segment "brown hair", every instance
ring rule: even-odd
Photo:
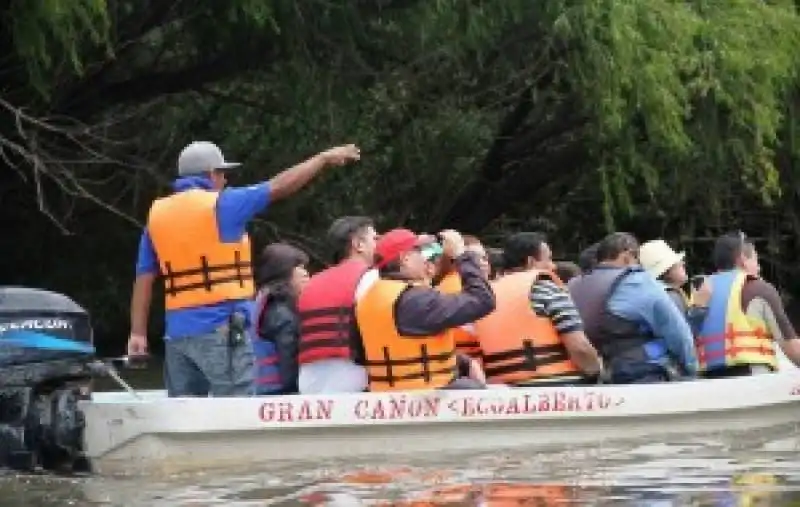
[[[504,254],[502,249],[496,248],[489,248],[488,251],[489,262],[491,268],[490,279],[493,280],[497,278],[502,274],[504,267]]]
[[[285,243],[273,243],[268,245],[262,250],[258,260],[258,266],[256,280],[259,286],[277,282],[287,281],[291,278],[293,270],[297,267],[301,266],[306,267],[309,262],[309,257],[304,251],[292,245]]]
[[[607,236],[599,243],[596,255],[598,262],[612,261],[617,259],[620,255],[627,251],[633,251],[638,252],[639,247],[639,243],[635,236],[629,233],[623,232],[615,232]]]
[[[580,267],[576,264],[572,262],[568,261],[558,261],[555,263],[556,267],[555,272],[556,274],[562,282],[567,283],[571,279],[580,275],[581,275],[581,271]]]
[[[332,223],[327,232],[327,238],[329,246],[332,252],[333,261],[337,263],[343,260],[350,254],[353,238],[363,234],[367,228],[374,227],[374,222],[370,217],[362,216],[345,216],[337,219]]]

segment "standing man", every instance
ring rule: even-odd
[[[141,236],[131,303],[131,330],[128,346],[130,356],[147,353],[147,325],[152,295],[152,285],[157,275],[163,276],[165,287],[166,326],[165,333],[165,381],[169,396],[241,396],[252,394],[254,368],[253,352],[247,333],[252,319],[254,290],[251,263],[251,248],[246,229],[248,222],[271,203],[292,195],[303,187],[328,166],[340,166],[360,159],[360,151],[354,144],[332,148],[280,173],[268,181],[245,187],[225,188],[227,172],[241,164],[226,162],[220,149],[211,142],[193,142],[184,148],[178,158],[178,178],[173,184],[174,194],[155,201],[150,209],[146,227]]]

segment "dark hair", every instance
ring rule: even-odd
[[[490,275],[490,279],[494,279],[503,271],[504,267],[504,253],[502,249],[494,248],[490,248],[488,252],[488,258],[491,270]]]
[[[371,218],[364,216],[345,216],[337,219],[332,223],[327,232],[327,237],[332,253],[333,261],[337,263],[346,258],[350,253],[353,238],[363,233],[368,227],[374,227],[374,223]]]
[[[543,245],[546,244],[547,239],[544,233],[536,232],[520,232],[511,235],[506,238],[503,249],[504,269],[516,269],[524,266],[528,257],[540,258]]]
[[[578,258],[578,265],[581,271],[585,273],[591,272],[596,266],[598,262],[598,255],[597,255],[600,244],[600,242],[596,242],[585,249],[581,252]]]
[[[555,272],[561,281],[565,283],[571,279],[580,275],[581,275],[581,271],[580,267],[576,264],[572,262],[566,261],[559,261],[555,263],[556,267]]]
[[[605,237],[599,244],[597,250],[597,261],[602,262],[615,260],[622,254],[627,251],[638,251],[639,247],[639,242],[632,234],[624,232],[615,232]]]
[[[266,288],[269,292],[269,297],[275,299],[283,299],[294,300],[294,295],[290,286],[290,280],[295,267],[306,266],[309,262],[309,257],[305,252],[287,243],[274,243],[266,246],[262,251],[258,260],[258,267],[256,271],[256,281],[259,288]]]
[[[399,260],[394,260],[387,263],[379,268],[379,276],[387,278],[400,278],[401,265]]]
[[[743,254],[750,258],[755,250],[755,244],[741,231],[727,233],[716,240],[712,256],[712,260],[716,270],[722,271],[734,269],[739,256]]]

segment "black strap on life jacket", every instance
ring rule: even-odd
[[[320,347],[350,347],[352,340],[354,321],[354,308],[350,307],[327,307],[301,311],[299,315],[301,323],[300,328],[301,340],[299,346],[299,353]],[[309,320],[325,318],[327,321],[316,323],[308,323]]]
[[[643,346],[654,339],[652,335],[642,331],[637,323],[629,321],[611,313],[608,307],[609,302],[620,286],[624,279],[639,270],[632,268],[626,268],[613,280],[603,300],[602,306],[603,310],[601,316],[603,320],[600,328],[602,339],[596,346],[602,357],[606,359],[628,353]]]
[[[487,376],[496,376],[523,371],[535,371],[540,367],[565,361],[569,359],[569,354],[562,343],[535,347],[532,340],[524,340],[521,348],[506,351],[492,354],[484,354],[484,366]],[[523,360],[509,364],[494,366],[492,364],[518,358]]]
[[[169,261],[164,263],[164,271],[162,275],[165,285],[165,293],[170,296],[174,296],[182,292],[193,291],[199,289],[204,289],[208,292],[212,291],[213,286],[238,280],[240,287],[244,287],[252,273],[251,263],[241,261],[241,254],[237,249],[234,253],[234,263],[209,265],[206,255],[200,257],[200,267],[174,271]],[[200,282],[180,284],[179,278],[201,274],[204,279]],[[235,270],[235,274],[221,277],[212,277],[213,273]]]
[[[369,375],[370,381],[387,383],[392,387],[400,380],[406,380],[423,379],[429,383],[434,375],[449,373],[455,376],[455,369],[451,366],[447,366],[433,369],[431,363],[449,361],[454,355],[456,351],[450,351],[445,353],[430,355],[426,344],[420,345],[420,356],[416,358],[402,359],[395,359],[391,358],[388,347],[383,347],[383,359],[376,361],[365,361],[365,366],[370,367],[381,367],[386,369],[386,376]],[[393,366],[421,365],[421,371],[398,376],[393,373]]]

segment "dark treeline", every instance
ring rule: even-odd
[[[483,236],[491,245],[507,230],[546,230],[559,257],[571,257],[611,229],[629,230],[645,240],[660,236],[690,253],[690,260],[703,270],[712,237],[727,229],[741,228],[760,239],[765,274],[789,293],[800,290],[798,188],[797,148],[800,18],[795,1],[548,0],[449,0],[295,1],[229,0],[23,2],[0,0],[0,140],[3,282],[65,291],[91,310],[104,351],[120,352],[127,335],[128,300],[138,235],[151,199],[167,191],[179,149],[191,140],[208,139],[220,143],[229,158],[247,163],[233,184],[260,180],[330,145],[357,141],[364,157],[358,166],[331,171],[300,195],[271,209],[252,230],[258,245],[282,238],[308,249],[320,264],[326,256],[320,237],[332,218],[344,214],[369,214],[386,228],[401,224],[429,232],[447,226]],[[160,326],[154,318],[152,333],[157,338]]]

